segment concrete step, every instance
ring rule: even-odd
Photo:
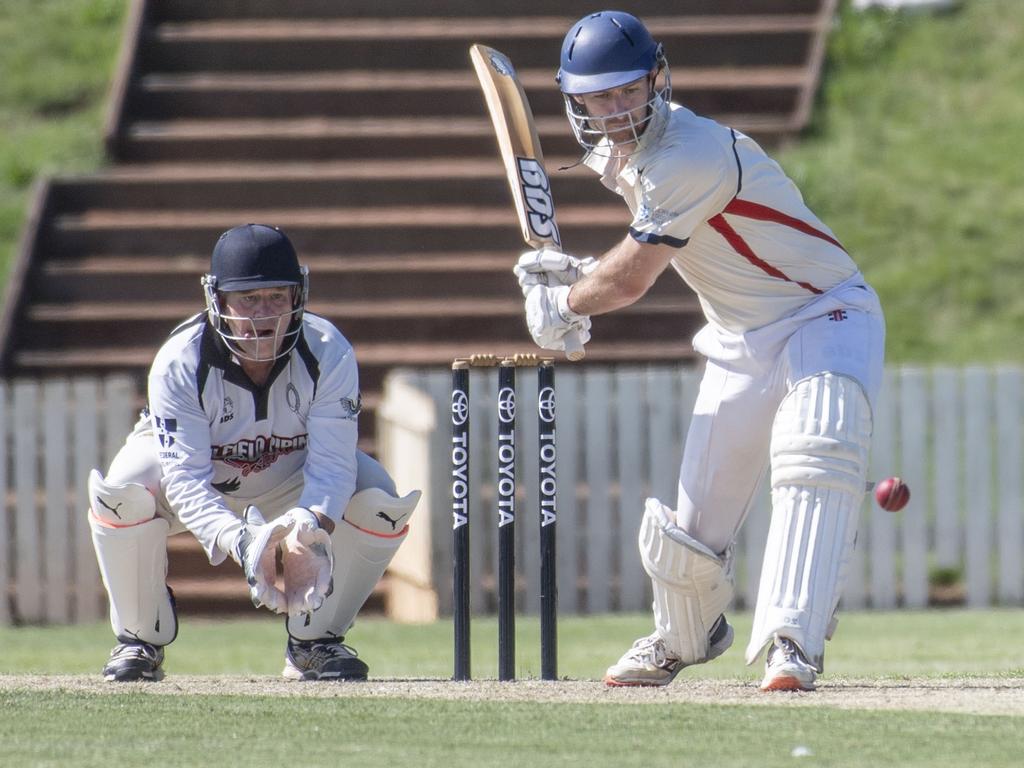
[[[495,298],[519,297],[519,290],[511,270],[519,251],[462,252],[454,249],[448,252],[368,255],[339,253],[300,255],[300,261],[311,268],[312,306],[328,311],[345,311],[348,301],[365,302],[368,296],[385,303],[410,297]],[[42,303],[99,302],[123,302],[127,300],[124,281],[130,276],[133,302],[181,300],[187,314],[203,309],[199,280],[209,267],[209,255],[162,256],[150,254],[101,254],[49,259],[40,266],[40,277],[34,285],[36,300]],[[677,279],[655,282],[650,292],[651,296],[671,296],[682,290]]]
[[[317,163],[215,164],[150,164],[127,166],[92,176],[59,179],[53,184],[54,207],[69,215],[93,208],[129,210],[143,209],[246,208],[307,208],[422,205],[436,205],[440,199],[462,204],[512,206],[505,168],[495,152],[488,158],[446,158],[351,160]],[[548,160],[556,202],[579,203],[608,202],[609,195],[590,170],[581,165],[562,173],[553,169],[573,164],[571,157],[553,157]]]
[[[160,23],[150,32],[139,61],[144,70],[152,72],[211,71],[227,67],[234,71],[320,71],[340,68],[401,69],[409,61],[429,62],[433,69],[465,70],[469,45],[483,41],[505,52],[518,67],[556,68],[561,40],[575,18],[564,16],[524,16],[508,18],[357,18],[210,20]],[[682,67],[733,66],[794,66],[808,63],[819,21],[814,14],[748,14],[648,16],[644,19],[652,34],[665,46],[671,65]]]
[[[129,163],[223,161],[251,162],[267,159],[278,161],[344,160],[354,158],[422,158],[427,151],[430,157],[496,157],[497,150],[492,126],[481,104],[479,117],[353,118],[240,119],[203,120],[132,121],[119,143],[118,158]],[[800,127],[790,116],[743,114],[718,114],[717,119],[769,145],[790,136]],[[564,116],[537,116],[536,125],[545,156],[579,156],[580,152]]]
[[[399,256],[389,254],[354,258],[342,254],[308,257],[300,254],[300,261],[311,269],[312,307],[331,308],[350,301],[365,301],[368,296],[385,302],[413,295],[460,298],[501,296],[519,292],[511,269],[518,254],[509,252],[479,255],[468,253],[460,264],[460,252],[418,259],[416,254]],[[93,256],[54,260],[43,265],[36,295],[39,302],[102,301],[124,301],[124,278],[130,274],[133,300],[163,300],[173,296],[191,302],[192,312],[202,308],[199,279],[209,268],[209,256],[160,257],[148,256]],[[330,302],[324,305],[324,297],[330,297]]]
[[[383,16],[389,18],[423,15],[424,3],[405,0],[347,0],[343,3],[333,0],[290,0],[286,5],[277,0],[175,0],[153,4],[150,11],[155,21],[180,21],[204,19],[279,19]],[[690,15],[735,14],[739,13],[774,14],[815,13],[822,0],[674,0],[669,2],[656,0],[637,0],[630,4],[631,12],[643,17],[653,14],[682,13]],[[446,0],[437,7],[437,15],[447,17],[473,17],[494,15],[494,5],[476,0]],[[592,0],[559,0],[558,12],[574,20],[595,10]],[[521,16],[549,14],[552,8],[551,0],[517,0],[514,11]]]
[[[310,310],[331,319],[350,340],[398,340],[428,344],[463,338],[468,343],[485,343],[497,336],[519,334],[524,345],[530,343],[523,317],[522,299],[514,284],[499,297],[454,297],[441,294],[428,298],[410,297],[401,299],[311,303]],[[41,351],[73,347],[88,343],[128,345],[147,340],[156,347],[176,324],[195,312],[196,303],[192,301],[106,302],[47,303],[35,302],[27,308],[20,333],[21,343]],[[695,300],[688,292],[666,297],[650,297],[599,322],[604,340],[627,340],[638,335],[669,336],[675,333],[681,319],[700,312]]]
[[[102,251],[129,251],[137,249],[156,254],[206,251],[221,233],[243,220],[277,224],[288,233],[299,253],[334,252],[342,242],[350,250],[362,253],[436,251],[453,247],[472,251],[507,247],[512,254],[523,249],[518,221],[511,205],[479,208],[455,205],[309,209],[216,209],[120,211],[103,209],[53,217],[43,234],[40,247],[47,252],[65,255]],[[578,253],[598,253],[619,239],[631,219],[622,203],[604,205],[559,207],[558,220],[565,246]]]
[[[467,68],[455,71],[406,70],[402,71],[346,70],[321,72],[225,73],[212,72],[147,74],[138,83],[133,100],[134,116],[148,121],[226,117],[277,118],[433,115],[444,116],[479,116],[483,103],[476,75]],[[713,115],[746,111],[754,114],[792,111],[810,75],[805,67],[797,67],[673,69],[674,98],[700,114]],[[549,69],[531,69],[518,71],[535,114],[560,115],[565,106]]]

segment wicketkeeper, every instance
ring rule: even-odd
[[[360,402],[358,372],[352,346],[329,321],[304,311],[308,295],[308,269],[300,266],[293,245],[280,229],[251,223],[224,232],[213,249],[210,273],[202,279],[207,309],[178,326],[156,355],[148,379],[148,408],[104,475],[94,469],[89,478],[90,523],[97,559],[110,602],[110,620],[117,642],[102,673],[108,681],[161,680],[165,646],[174,641],[178,627],[173,596],[167,585],[167,536],[189,531],[199,540],[213,566],[231,557],[242,567],[254,604],[287,616],[284,677],[296,680],[366,680],[368,667],[342,639],[405,537],[420,491],[399,497],[385,468],[356,448]]]
[[[644,506],[639,541],[642,562],[653,583],[654,633],[637,641],[605,674],[608,685],[665,685],[684,667],[713,659],[731,647],[734,632],[723,615],[732,598],[731,548],[766,472],[770,470],[772,513],[747,660],[752,664],[767,646],[764,690],[810,690],[823,669],[825,639],[830,638],[856,532],[872,429],[872,407],[880,388],[884,350],[884,321],[877,297],[835,235],[808,209],[794,184],[751,138],[671,102],[671,79],[664,51],[638,19],[620,11],[605,11],[588,15],[572,26],[564,40],[557,78],[573,133],[586,152],[583,160],[609,189],[622,196],[634,216],[627,235],[595,262],[545,250],[525,253],[515,271],[524,291],[528,327],[539,346],[559,350],[570,328],[589,338],[590,316],[617,310],[638,301],[669,265],[698,296],[707,322],[692,343],[707,361],[683,455],[675,509],[649,498]]]

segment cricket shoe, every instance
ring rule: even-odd
[[[685,663],[667,648],[663,639],[656,632],[648,636],[636,640],[631,648],[612,666],[605,672],[604,683],[609,686],[663,686],[669,684],[685,666],[692,666]],[[734,630],[723,615],[718,618],[709,635],[710,644],[707,657],[701,663],[717,658],[733,644]]]
[[[107,662],[102,671],[105,680],[120,682],[144,681],[155,682],[161,680],[164,676],[162,665],[164,658],[163,647],[136,641],[134,642],[122,642],[114,647]]]
[[[358,658],[355,650],[338,640],[328,639],[301,641],[289,637],[283,674],[286,679],[301,681],[332,680],[343,681],[366,681],[368,673],[368,666]]]
[[[776,637],[768,652],[766,660],[766,673],[760,687],[764,691],[815,691],[816,669],[792,640],[784,637]]]

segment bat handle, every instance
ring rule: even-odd
[[[565,354],[568,360],[575,362],[582,360],[585,356],[585,352],[584,347],[576,330],[571,330],[565,336],[563,340],[564,342]]]

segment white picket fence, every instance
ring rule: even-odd
[[[87,504],[86,481],[90,469],[106,465],[120,447],[137,413],[135,389],[130,379],[120,376],[101,379],[0,381],[0,485],[6,502],[0,507],[0,625],[16,623],[64,623],[94,621],[106,615],[106,600],[92,547],[86,513]]]
[[[879,509],[867,495],[862,511],[859,538],[843,603],[848,608],[926,607],[931,597],[930,575],[942,568],[959,574],[959,586],[968,607],[1024,604],[1024,458],[1022,452],[1024,368],[963,367],[888,368],[875,419],[870,478],[902,475],[912,490],[912,501],[897,515]],[[558,536],[559,608],[564,614],[649,609],[651,587],[640,565],[636,542],[644,496],[654,495],[674,505],[681,448],[699,381],[698,370],[667,367],[574,368],[566,363],[557,368]],[[430,457],[414,482],[427,491],[417,514],[424,538],[411,549],[407,559],[430,558],[412,570],[433,584],[442,614],[451,611],[450,402],[451,373],[444,371],[396,371],[389,380],[381,413],[415,413],[419,439],[395,417],[382,418],[379,433],[382,446],[429,441],[419,453]],[[496,380],[494,372],[474,369],[471,375],[471,597],[475,612],[492,611],[497,515],[492,506],[495,468]],[[533,369],[519,369],[519,481],[521,496],[517,510],[517,578],[519,607],[530,612],[539,611],[536,415],[530,408],[537,390]],[[737,607],[750,608],[754,603],[769,515],[767,488],[759,508],[748,518],[737,544]],[[402,455],[392,450],[382,458],[391,467],[402,464]],[[432,412],[432,430],[422,429],[426,412]]]
[[[844,605],[853,608],[923,607],[930,603],[929,574],[938,567],[957,571],[967,606],[1024,605],[1024,463],[1022,411],[1024,369],[1018,367],[918,368],[890,368],[876,415],[871,478],[900,474],[912,487],[912,502],[903,512],[891,515],[866,500]],[[699,375],[686,368],[654,367],[579,370],[563,363],[557,370],[559,607],[564,614],[648,609],[651,594],[635,548],[642,499],[650,494],[674,503],[681,447]],[[86,478],[90,468],[105,466],[117,451],[136,416],[136,390],[129,378],[0,382],[0,485],[6,502],[0,508],[0,624],[96,621],[105,615],[105,601],[86,524]],[[391,376],[380,412],[380,455],[402,490],[425,490],[411,532],[392,569],[396,587],[409,595],[407,616],[430,618],[434,593],[441,614],[451,611],[450,371],[403,371]],[[493,374],[472,371],[471,483],[472,600],[476,612],[493,611],[493,563],[497,547],[493,495],[496,385]],[[537,426],[528,406],[536,393],[536,378],[528,368],[519,370],[520,432],[517,582],[522,610],[539,611],[538,525],[535,499]],[[767,491],[760,508],[748,519],[737,546],[737,607],[748,608],[753,604],[768,519]]]

